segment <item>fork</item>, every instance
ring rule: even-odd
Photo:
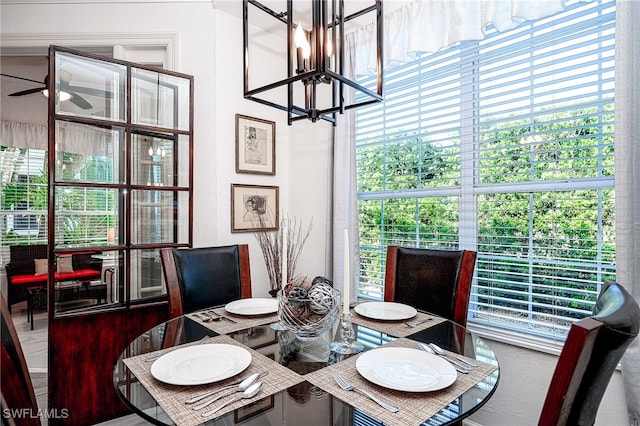
[[[419,320],[411,322],[406,322],[405,324],[410,327],[413,328],[414,328],[421,324],[432,320],[432,318],[431,317],[420,320]]]
[[[391,412],[398,412],[398,408],[380,399],[367,391],[353,386],[338,373],[336,371],[333,375],[334,379],[339,386],[343,389],[349,391],[355,391],[360,393],[368,397],[381,406]]]
[[[201,312],[197,312],[193,314],[195,316],[203,322],[216,321],[218,321],[222,319],[221,317],[214,317],[208,314],[208,313]]]
[[[232,323],[237,324],[237,322],[212,310],[204,312],[205,314],[210,316],[211,320],[215,321],[220,320],[225,320]]]

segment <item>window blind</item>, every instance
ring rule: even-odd
[[[385,72],[384,102],[356,109],[356,143],[361,255],[359,296],[382,299],[386,245],[455,249],[462,248],[478,250],[468,321],[562,340],[572,322],[589,314],[604,280],[615,279],[613,131],[615,1],[606,0],[589,2],[569,1],[562,12],[501,34],[490,26],[483,41],[463,42]],[[362,78],[363,84],[375,84],[367,78]]]
[[[48,197],[47,152],[41,149],[0,146],[0,169],[2,181],[0,188],[0,260],[5,263],[10,261],[9,246],[24,244],[47,244],[47,211]],[[77,189],[65,188],[56,192],[59,214],[55,225],[61,230],[58,243],[70,245],[107,244],[109,237],[109,229],[116,226],[115,215],[118,197],[115,190],[107,188],[87,188]],[[73,177],[87,179],[104,179],[112,173],[113,166],[108,158],[102,157],[63,153],[58,160],[59,172]]]

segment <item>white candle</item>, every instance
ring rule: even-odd
[[[287,253],[288,249],[286,228],[283,226],[282,259],[281,277],[282,281],[282,288],[284,289],[288,282],[287,278],[288,270],[287,272],[288,266]]]
[[[350,269],[349,265],[350,261],[349,250],[349,243],[348,230],[344,228],[344,279],[343,302],[343,312],[348,315],[349,311],[349,307],[350,299],[349,293],[350,285]]]

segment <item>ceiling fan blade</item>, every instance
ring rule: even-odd
[[[32,88],[34,89],[29,89],[13,93],[12,93],[7,96],[14,96],[14,97],[27,95],[35,93],[37,93],[43,90],[45,88]]]
[[[85,87],[80,86],[76,86],[61,84],[62,89],[69,92],[80,93],[91,96],[99,97],[104,98],[111,98],[114,96],[111,92],[103,90]]]
[[[71,102],[77,106],[83,109],[90,109],[93,107],[88,101],[83,98],[78,94],[72,92],[70,101]]]

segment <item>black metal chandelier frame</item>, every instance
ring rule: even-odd
[[[276,12],[256,0],[243,0],[243,36],[244,98],[288,112],[288,125],[299,120],[308,119],[312,121],[325,120],[336,125],[337,113],[343,114],[346,110],[382,101],[383,73],[382,69],[383,45],[383,27],[382,0],[375,0],[373,4],[348,16],[344,16],[344,0],[332,0],[331,13],[327,8],[327,0],[311,0],[312,28],[304,34],[310,42],[310,55],[302,67],[299,51],[295,44],[294,33],[298,25],[294,23],[293,8],[293,0],[287,0],[287,12]],[[287,26],[287,78],[250,90],[249,73],[249,3]],[[344,76],[344,23],[369,13],[376,13],[377,67],[376,74],[377,80],[377,91],[373,91]],[[287,104],[283,105],[260,97],[263,93],[287,85]],[[317,104],[318,99],[317,88],[319,84],[331,84],[331,105],[320,109]],[[297,81],[305,85],[305,106],[294,105],[294,85]],[[345,84],[365,96],[355,97],[353,103],[347,105],[344,98]],[[327,55],[327,42],[335,46],[336,70],[331,69],[331,55]]]

